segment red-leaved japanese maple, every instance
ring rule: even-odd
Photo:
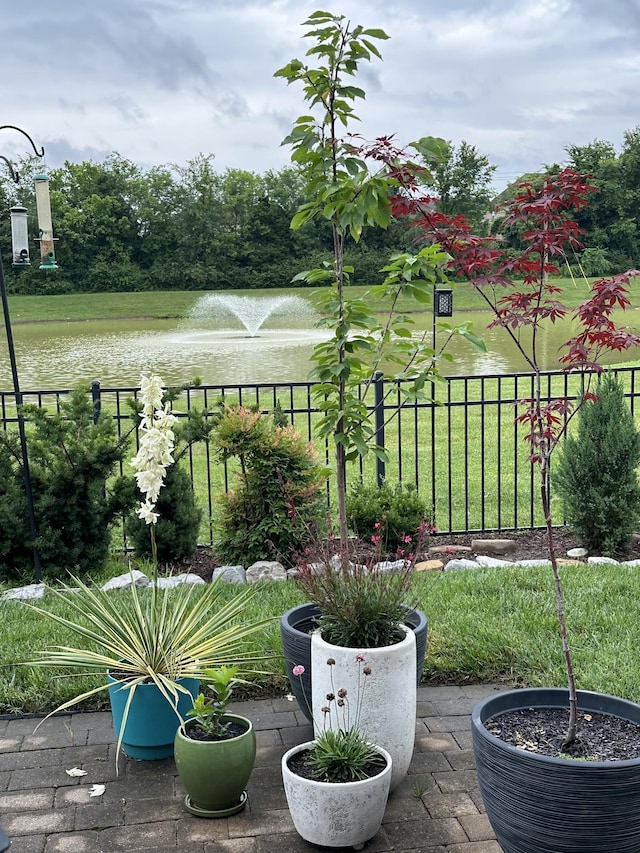
[[[586,196],[595,190],[586,177],[566,168],[557,174],[548,176],[539,189],[528,183],[521,183],[515,196],[504,202],[495,217],[499,224],[497,235],[486,237],[474,235],[464,216],[444,216],[410,193],[399,195],[394,202],[394,215],[411,215],[428,242],[437,243],[450,254],[448,272],[453,277],[466,279],[473,284],[494,315],[490,327],[502,327],[512,340],[533,373],[533,397],[520,401],[524,409],[516,420],[525,425],[531,463],[539,466],[540,495],[554,580],[557,612],[569,690],[569,723],[564,746],[571,744],[576,738],[577,700],[574,672],[566,628],[564,598],[555,550],[550,501],[549,478],[551,457],[574,415],[585,401],[595,398],[589,387],[593,376],[602,371],[601,357],[607,351],[622,351],[640,344],[640,337],[618,326],[613,319],[614,310],[629,307],[628,288],[631,279],[640,272],[633,270],[596,281],[592,286],[589,298],[574,310],[579,332],[562,346],[559,361],[566,370],[583,373],[582,392],[579,397],[548,400],[543,396],[539,346],[541,329],[568,314],[568,308],[561,302],[562,291],[553,280],[568,250],[579,249],[581,230],[570,213],[586,205]],[[516,257],[510,256],[501,248],[500,233],[514,228],[523,247]]]

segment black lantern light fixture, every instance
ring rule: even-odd
[[[446,289],[434,288],[434,314],[438,317],[451,317],[453,314],[453,290],[448,288]]]
[[[2,259],[0,255],[0,291],[15,398],[24,477],[25,493],[29,518],[29,525],[36,581],[40,582],[42,578],[39,551],[36,543],[38,534],[31,483],[25,423],[22,411],[23,399],[19,381]],[[36,198],[41,249],[41,260],[40,269],[57,269],[53,247],[53,237],[47,175],[43,173],[36,175]],[[15,268],[30,267],[27,215],[27,209],[17,204],[10,209],[12,244],[12,263]],[[44,159],[44,148],[38,149],[30,136],[21,128],[10,125],[2,125],[0,130],[13,130],[23,135],[29,142],[36,156]],[[12,179],[17,185],[20,179],[19,175],[10,160],[0,154],[0,159],[7,165]],[[39,190],[39,183],[44,185]]]

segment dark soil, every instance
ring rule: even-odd
[[[588,713],[578,712],[578,735],[573,744],[565,747],[565,739],[568,723],[568,709],[532,708],[508,712],[489,719],[485,724],[485,728],[501,740],[524,750],[549,756],[582,759],[593,761],[621,761],[640,757],[640,725],[610,715],[592,712]]]
[[[236,722],[230,722],[225,724],[225,730],[222,735],[214,736],[206,732],[200,725],[196,724],[188,726],[186,730],[186,735],[192,740],[208,742],[223,741],[232,739],[246,732],[249,726]]]
[[[511,561],[530,559],[549,559],[549,554],[545,529],[537,529],[512,532],[491,533],[440,534],[431,537],[428,544],[418,556],[418,560],[436,556],[428,553],[428,547],[441,546],[450,546],[450,553],[436,555],[444,561],[457,556],[472,559],[476,555],[473,551],[456,553],[456,546],[471,547],[472,541],[479,539],[508,539],[516,542],[516,548],[502,558]],[[195,573],[208,582],[211,578],[214,570],[221,565],[212,549],[200,546],[194,555],[164,567],[165,574]],[[580,543],[574,535],[564,527],[554,528],[554,542],[556,556],[564,558],[570,549],[580,547]],[[620,560],[640,559],[640,537],[634,536],[627,550],[616,557]],[[369,542],[356,547],[358,553],[366,554],[371,548]],[[395,555],[388,558],[395,559]]]
[[[287,765],[294,774],[307,779],[314,779],[317,781],[332,782],[338,784],[344,780],[327,779],[318,779],[314,772],[313,767],[309,760],[311,754],[309,750],[303,750],[288,758]],[[384,768],[380,763],[371,763],[366,765],[362,768],[362,772],[366,778],[371,778],[380,774]]]

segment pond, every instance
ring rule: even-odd
[[[310,303],[297,296],[276,306],[249,330],[234,311],[205,296],[198,300],[191,315],[181,320],[105,320],[51,323],[22,323],[14,325],[13,330],[20,382],[23,390],[65,389],[97,379],[106,387],[137,386],[142,371],[155,371],[169,384],[187,383],[197,376],[206,384],[275,383],[305,380],[312,365],[310,358],[313,346],[327,334],[313,326],[317,318]],[[456,312],[452,323],[472,322],[474,331],[485,339],[487,353],[475,353],[464,340],[456,340],[450,350],[454,361],[443,366],[444,375],[490,375],[526,371],[526,364],[503,329],[486,330],[490,317],[488,312]],[[568,319],[549,327],[539,338],[540,360],[546,369],[557,367],[558,347],[574,333]],[[5,340],[0,353],[0,389],[12,390],[12,383]],[[432,340],[432,315],[428,311],[413,315],[416,322],[416,335],[426,330],[428,343]],[[612,357],[611,363],[634,360],[639,354],[631,352]],[[629,325],[640,328],[640,317],[632,310],[625,319]],[[444,342],[444,332],[437,331],[437,344]]]

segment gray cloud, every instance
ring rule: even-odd
[[[89,74],[113,83],[135,82],[139,84],[146,81],[163,88],[174,89],[186,82],[206,84],[212,81],[206,58],[187,35],[173,32],[165,26],[164,18],[173,4],[128,0],[111,0],[107,5],[81,0],[58,0],[54,4],[38,0],[32,0],[27,4],[13,4],[7,15],[3,9],[3,36],[8,44],[20,45],[21,61],[32,64],[32,69],[54,75],[48,82]],[[10,59],[5,52],[4,63]]]
[[[145,165],[186,161],[200,152],[216,154],[216,168],[237,167],[259,171],[287,164],[289,152],[279,146],[296,116],[306,111],[299,88],[273,78],[273,71],[295,56],[302,56],[311,43],[302,39],[301,22],[322,3],[315,0],[114,0],[101,4],[88,0],[34,0],[22,5],[5,2],[3,10],[3,44],[11,46],[0,54],[0,73],[4,81],[3,122],[21,124],[45,143],[52,166],[64,159],[100,158],[113,149]],[[392,38],[379,44],[385,61],[362,65],[358,80],[368,98],[355,107],[363,122],[355,129],[367,137],[393,133],[401,143],[429,134],[474,144],[495,163],[501,180],[563,159],[565,146],[606,138],[619,148],[625,130],[634,126],[640,114],[639,0],[440,0],[340,0],[340,11],[356,23],[385,29]]]

